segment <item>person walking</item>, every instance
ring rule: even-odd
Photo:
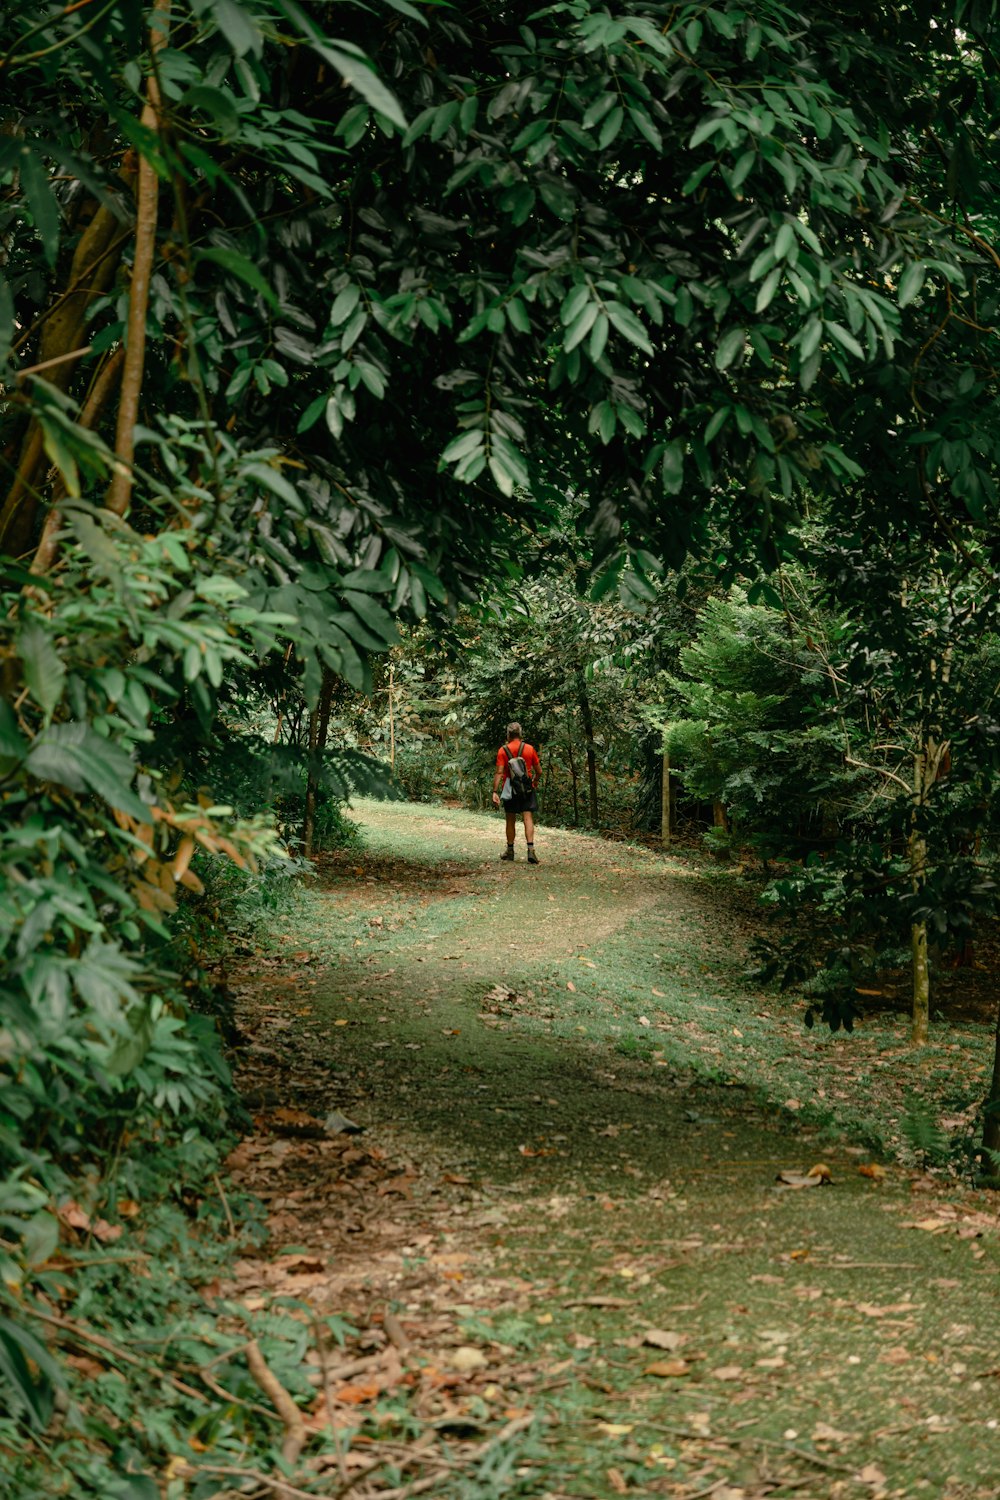
[[[506,817],[506,851],[499,857],[505,861],[513,861],[515,857],[516,817],[521,814],[526,838],[528,863],[539,864],[534,847],[534,815],[537,810],[537,786],[540,774],[540,763],[536,750],[522,738],[521,724],[515,721],[507,725],[507,742],[498,749],[492,799],[496,808],[503,807]],[[528,780],[527,791],[518,792],[511,786],[510,762],[522,758]]]

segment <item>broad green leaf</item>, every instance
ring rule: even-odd
[[[593,326],[598,314],[598,304],[594,302],[587,302],[576,318],[567,327],[564,334],[563,347],[566,353],[571,352],[586,336]]]
[[[598,144],[601,149],[607,149],[617,137],[624,121],[624,109],[619,105],[610,110],[604,119],[598,137]]]
[[[730,329],[720,341],[715,356],[715,365],[718,370],[724,371],[730,367],[739,354],[743,351],[746,340],[746,333],[742,327]]]
[[[636,315],[626,306],[613,300],[605,303],[604,310],[612,325],[628,340],[646,353],[652,355],[654,351],[644,327]]]
[[[597,364],[603,356],[609,334],[610,324],[607,314],[602,311],[597,318],[592,329],[588,346],[588,355],[593,363]]]
[[[669,495],[679,494],[683,486],[684,460],[684,446],[678,439],[665,444],[661,465],[661,475],[664,492]]]
[[[306,39],[311,47],[341,75],[372,107],[404,133],[407,128],[407,121],[396,98],[381,80],[360,49],[344,50],[353,44],[329,42],[317,25],[294,0],[277,0],[278,6]]]
[[[41,624],[32,621],[22,631],[18,639],[18,651],[24,671],[25,682],[32,697],[42,710],[46,719],[50,718],[61,697],[66,677],[66,669],[53,643],[49,633]]]
[[[331,308],[329,319],[330,327],[337,327],[344,323],[357,307],[361,297],[361,287],[355,283],[350,283],[337,294]]]
[[[18,161],[23,188],[34,226],[41,240],[45,257],[50,266],[54,266],[58,253],[60,230],[60,215],[58,205],[53,194],[49,174],[44,162],[29,146],[23,146],[19,154]]]
[[[902,309],[911,303],[919,294],[923,287],[928,269],[925,262],[915,262],[906,267],[900,279],[897,300],[898,306]]]
[[[193,257],[196,262],[207,261],[217,264],[262,296],[275,311],[280,309],[278,298],[257,265],[242,253],[233,250],[217,247],[206,248],[193,251]]]

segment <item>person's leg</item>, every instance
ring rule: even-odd
[[[534,822],[533,813],[526,810],[523,814],[523,820],[527,845],[529,863],[539,863],[534,850]]]
[[[507,847],[500,859],[509,861],[514,859],[514,846],[516,834],[516,819],[515,814],[506,809],[506,835]]]

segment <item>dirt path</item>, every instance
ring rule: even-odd
[[[742,1500],[766,1496],[921,1496],[974,1500],[1000,1496],[995,1212],[990,1201],[890,1170],[882,1182],[858,1174],[866,1156],[850,1138],[821,1138],[812,1100],[772,1097],[752,1083],[778,1066],[763,1054],[821,1047],[747,988],[741,923],[721,893],[686,863],[556,830],[539,832],[540,868],[501,864],[497,821],[438,809],[362,804],[363,850],[323,862],[319,885],[282,935],[282,957],[258,956],[238,978],[247,1045],[242,1080],[257,1130],[237,1151],[233,1169],[269,1205],[270,1248],[242,1264],[233,1292],[244,1298],[296,1297],[320,1316],[347,1320],[342,1349],[311,1354],[310,1473],[332,1476],[316,1493],[464,1498],[656,1495]],[[774,1175],[823,1159],[834,1185],[779,1192]],[[334,1110],[363,1126],[363,1135],[338,1133]]]

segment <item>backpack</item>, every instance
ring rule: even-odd
[[[510,786],[511,796],[518,798],[525,797],[532,791],[532,785],[522,753],[512,756],[506,743],[503,747],[507,760],[507,775]],[[521,751],[525,742],[521,741],[519,744]]]

